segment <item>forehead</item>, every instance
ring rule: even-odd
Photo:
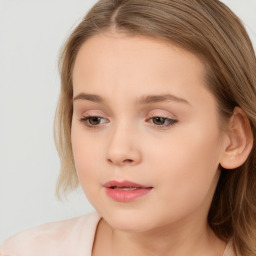
[[[99,94],[99,92],[110,98],[113,97],[113,93],[119,91],[119,98],[123,95],[127,97],[134,92],[138,95],[149,94],[158,94],[159,92],[163,94],[171,93],[177,96],[185,96],[189,98],[196,94],[205,94],[206,89],[204,77],[205,71],[205,67],[199,58],[195,55],[171,43],[159,39],[142,36],[128,36],[123,34],[106,33],[96,35],[90,38],[81,46],[76,59],[73,72],[73,77],[74,95],[85,91],[92,94]]]
[[[186,70],[187,73],[194,73],[203,75],[205,70],[204,66],[197,56],[165,40],[139,35],[132,36],[124,34],[105,32],[94,36],[85,41],[81,47],[76,58],[74,70],[74,76],[79,75],[79,71],[83,73],[90,70],[99,70],[107,72],[116,67],[116,74],[122,75],[121,71],[126,69],[126,74],[130,71],[132,76],[137,75],[136,69],[141,72],[151,70],[156,72],[148,73],[147,76],[154,75],[158,72],[165,74],[171,71],[176,72],[183,72],[186,67],[191,67]]]

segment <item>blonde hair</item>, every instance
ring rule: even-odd
[[[250,122],[254,140],[253,148],[248,158],[244,164],[235,170],[229,171],[222,168],[220,177],[208,216],[208,222],[218,237],[226,241],[232,238],[235,246],[236,253],[245,256],[256,256],[256,147],[255,143],[256,127],[256,62],[255,53],[247,33],[238,17],[226,6],[221,1],[197,0],[100,0],[95,4],[82,21],[69,37],[62,51],[60,58],[61,89],[55,122],[55,135],[57,148],[61,159],[61,170],[57,187],[58,195],[78,187],[78,181],[73,160],[71,140],[71,127],[73,107],[72,71],[77,54],[82,44],[89,38],[96,34],[111,30],[132,35],[144,35],[169,41],[197,55],[205,64],[207,72],[207,86],[217,100],[219,114],[223,124],[232,116],[233,110],[237,106],[244,110]]]

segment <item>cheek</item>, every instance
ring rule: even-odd
[[[177,134],[168,140],[167,139],[158,150],[154,158],[148,158],[152,160],[149,165],[153,171],[157,168],[157,175],[155,181],[159,186],[162,191],[162,198],[166,198],[163,201],[175,202],[180,205],[179,209],[183,209],[185,207],[191,209],[201,204],[205,200],[210,198],[215,189],[218,176],[218,169],[220,153],[220,148],[218,134],[216,131],[211,131],[207,129],[200,129],[196,126],[194,130],[190,128],[188,132]]]
[[[151,145],[157,145],[157,148],[153,147],[147,147],[148,153],[148,159],[149,159],[156,164],[160,165],[168,166],[172,169],[178,170],[189,173],[197,172],[197,170],[204,169],[211,166],[215,167],[218,166],[218,162],[220,157],[221,149],[220,139],[217,127],[214,127],[215,123],[213,124],[202,125],[194,124],[182,128],[177,127],[172,130],[169,135],[163,138],[159,141],[156,140],[151,143]],[[151,156],[155,155],[155,157]]]
[[[79,125],[74,124],[73,126],[72,124],[71,135],[71,139],[73,155],[77,174],[81,185],[83,186],[83,181],[89,180],[89,177],[96,172],[92,172],[95,168],[95,163],[97,163],[97,158],[98,160],[100,151],[99,149],[99,145],[96,143],[85,134],[89,134],[84,132],[84,128]]]
[[[206,181],[209,183],[215,174],[217,170],[218,166],[218,152],[215,150],[214,145],[208,145],[203,142],[201,143],[188,139],[186,144],[177,143],[175,147],[167,150],[163,150],[157,157],[155,154],[155,158],[151,160],[151,164],[148,165],[157,167],[157,177],[162,180],[171,183],[174,185],[179,183],[191,185],[192,187],[194,182],[198,183]]]

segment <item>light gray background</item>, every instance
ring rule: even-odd
[[[53,137],[53,121],[59,89],[59,79],[57,65],[57,60],[60,48],[71,31],[79,22],[96,0],[47,0],[41,1],[37,0],[0,0],[0,86],[1,90],[0,97],[0,243],[9,236],[25,228],[52,221],[78,216],[93,210],[91,206],[80,191],[72,193],[65,202],[59,202],[55,196],[55,186],[59,168],[59,160],[55,149]],[[256,45],[256,0],[224,0],[243,21],[255,45]]]

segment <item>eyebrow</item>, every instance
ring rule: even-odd
[[[138,99],[136,100],[136,104],[142,105],[147,104],[157,103],[162,102],[172,102],[183,103],[189,105],[191,105],[187,100],[183,99],[171,94],[162,94],[160,95],[148,95],[142,96]],[[97,103],[104,103],[105,101],[101,96],[93,94],[79,93],[78,95],[73,98],[73,102],[79,100],[85,100]]]

